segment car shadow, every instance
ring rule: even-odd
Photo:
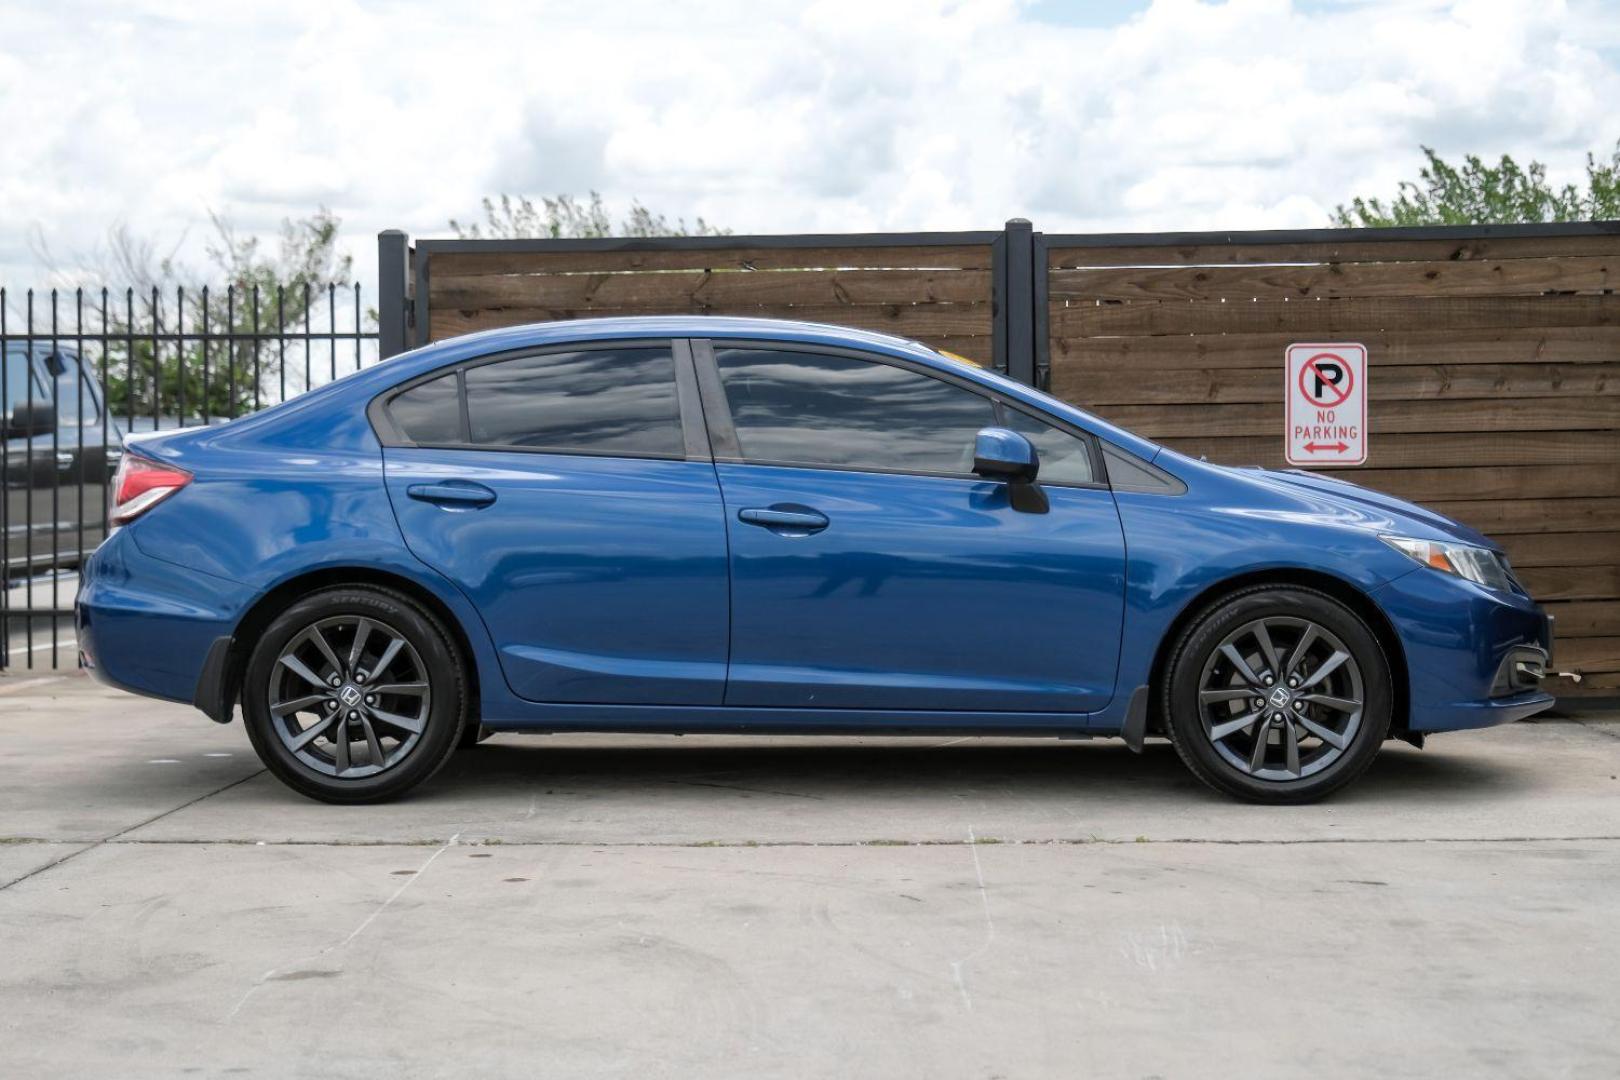
[[[1231,801],[1194,780],[1167,741],[1151,740],[1138,755],[1116,741],[1068,742],[1045,740],[1011,743],[1003,739],[888,741],[871,745],[846,741],[784,743],[773,737],[719,744],[670,738],[664,745],[598,743],[584,746],[542,737],[504,735],[457,755],[423,795],[469,797],[482,788],[545,787],[577,794],[625,793],[663,786],[686,786],[822,800],[855,795],[886,798],[939,797],[987,790],[1031,800],[1160,796],[1180,800]],[[1466,752],[1424,751],[1390,743],[1361,778],[1334,797],[1336,801],[1418,802],[1500,794],[1525,787],[1529,771],[1511,761]]]

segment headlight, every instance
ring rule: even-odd
[[[1516,591],[1516,585],[1505,559],[1492,550],[1469,545],[1386,535],[1381,538],[1387,544],[1425,566],[1461,577],[1489,588],[1507,592]]]

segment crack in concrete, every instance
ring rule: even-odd
[[[467,839],[456,833],[456,844],[462,847],[654,849],[843,848],[1022,846],[1173,846],[1177,845],[1244,846],[1378,845],[1620,842],[1620,834],[1545,836],[1445,837],[1337,837],[1272,839],[1179,837],[1002,839],[897,839],[810,841],[806,840],[726,840],[660,841]],[[94,846],[240,846],[350,848],[405,848],[437,847],[451,842],[443,838],[396,840],[267,840],[236,838],[105,839],[98,840],[15,837],[0,839],[0,845],[86,844]],[[80,851],[21,877],[18,882],[75,857]]]
[[[41,841],[51,843],[62,842],[86,845],[78,849],[0,885],[0,892],[62,865],[86,853],[108,844],[129,842],[121,839],[128,834],[253,779],[267,771],[261,768],[252,773],[122,829],[104,837],[65,841]],[[6,838],[6,843],[33,842],[17,838]]]

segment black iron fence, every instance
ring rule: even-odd
[[[24,669],[77,664],[72,611],[78,565],[107,533],[110,485],[129,435],[223,422],[288,399],[378,359],[377,334],[358,285],[231,287],[197,288],[7,290],[0,286],[0,550],[0,666]]]

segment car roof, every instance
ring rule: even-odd
[[[474,352],[572,341],[630,337],[763,338],[775,341],[801,341],[809,343],[854,345],[934,359],[939,354],[921,343],[896,335],[829,324],[783,319],[703,315],[656,315],[594,318],[537,323],[480,331],[447,339],[430,348]]]

